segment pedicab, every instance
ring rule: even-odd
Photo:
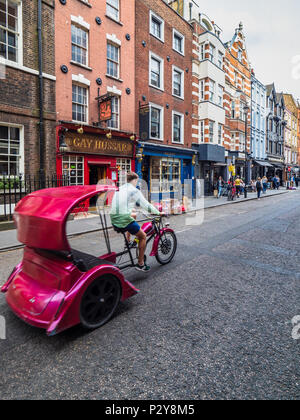
[[[93,197],[98,196],[97,202],[105,203],[109,201],[117,189],[113,186],[103,185],[93,185],[91,186],[75,186],[46,189],[31,193],[22,199],[16,206],[14,216],[19,242],[25,245],[24,249],[23,260],[15,267],[1,290],[5,294],[8,305],[17,316],[30,325],[46,330],[47,336],[52,336],[79,324],[85,328],[91,330],[101,327],[111,319],[120,303],[137,294],[139,290],[124,277],[122,270],[135,265],[136,257],[132,255],[132,248],[126,239],[125,233],[120,231],[125,237],[125,251],[118,253],[111,251],[106,214],[99,212],[108,253],[97,257],[71,248],[67,238],[66,227],[70,214]],[[162,264],[168,264],[173,258],[176,251],[176,236],[172,230],[163,226],[161,221],[154,219],[141,227],[147,232],[148,241],[154,239],[151,253]],[[130,254],[130,263],[122,267],[117,261],[126,254]]]

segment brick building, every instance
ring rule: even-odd
[[[195,153],[192,149],[192,95],[192,27],[186,20],[163,0],[141,0],[136,2],[135,14],[136,26],[136,127],[140,139],[137,163],[137,170],[151,188],[151,201],[160,201],[179,191],[180,185],[186,179],[192,180],[194,176]]]
[[[285,107],[285,119],[286,123],[284,139],[284,159],[285,165],[284,180],[287,181],[289,180],[291,176],[296,174],[296,169],[298,169],[298,109],[297,104],[292,94],[283,94],[283,96]]]
[[[0,0],[0,25],[1,29],[0,50],[0,175],[34,175],[41,170],[47,174],[55,174],[55,69],[54,46],[54,0],[31,1],[11,0]],[[39,65],[38,17],[39,4],[41,9],[42,65]],[[42,99],[42,115],[40,115],[40,99]],[[39,81],[39,71],[42,72],[41,85]],[[42,98],[39,97],[42,91]]]
[[[242,22],[236,30],[232,40],[225,44],[226,48],[225,63],[224,67],[226,75],[226,84],[224,98],[224,105],[226,113],[225,122],[224,144],[227,151],[227,160],[228,164],[235,163],[237,175],[244,177],[249,181],[250,175],[250,163],[249,156],[251,149],[251,138],[250,133],[251,115],[250,111],[251,107],[251,70],[246,47],[245,37]]]
[[[274,83],[266,86],[266,140],[267,160],[272,166],[268,168],[267,175],[268,178],[273,177],[276,175],[280,178],[282,184],[284,178],[284,136],[286,123],[284,118],[285,112],[285,107],[283,95],[282,93],[277,93]]]
[[[135,34],[134,25],[135,1],[126,2],[117,0],[73,0],[65,2],[57,2],[55,23],[56,29],[56,71],[57,79],[56,92],[58,125],[57,130],[57,173],[70,176],[71,184],[96,184],[99,180],[107,178],[117,182],[124,182],[124,171],[135,169],[135,76]],[[99,97],[104,107],[100,113]]]
[[[266,175],[268,169],[271,165],[266,161],[267,157],[266,150],[266,87],[255,75],[254,71],[252,71],[251,88],[251,156],[252,160],[251,171],[251,179],[257,179],[258,177],[262,177]]]

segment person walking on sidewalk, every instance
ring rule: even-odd
[[[217,182],[217,187],[218,193],[217,198],[219,199],[221,197],[223,189],[224,183],[223,178],[220,176]]]
[[[237,198],[240,198],[241,190],[241,182],[242,182],[240,177],[238,176],[235,181],[236,189]]]
[[[263,190],[262,182],[261,178],[258,178],[257,182],[256,183],[257,197],[259,201],[260,199],[262,190]]]
[[[266,176],[265,175],[262,179],[263,190],[263,194],[266,194],[268,187],[268,181]]]

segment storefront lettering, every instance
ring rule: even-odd
[[[67,137],[65,140],[69,148],[69,152],[75,152],[100,153],[106,153],[112,155],[114,154],[131,156],[133,153],[133,147],[132,143],[125,140],[110,140],[93,138],[83,137],[85,138],[75,137]]]

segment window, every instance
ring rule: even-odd
[[[245,89],[245,79],[242,77],[241,81],[242,79],[242,85],[241,85],[243,92]]]
[[[214,125],[215,123],[211,121],[209,123],[209,140],[212,144],[213,143],[214,135]]]
[[[214,63],[215,61],[215,50],[216,50],[214,46],[211,43],[209,46],[209,53],[210,61]]]
[[[175,143],[179,143],[183,144],[184,142],[184,119],[183,115],[175,112],[173,112],[173,137],[172,141]]]
[[[112,117],[111,119],[107,121],[107,126],[108,128],[119,129],[120,113],[120,98],[116,96],[115,95],[112,99]]]
[[[150,11],[150,34],[154,36],[159,39],[159,40],[164,41],[164,21],[157,15]]]
[[[242,152],[243,152],[247,149],[244,148],[246,148],[245,139],[245,134],[241,133],[243,134],[240,134],[240,140],[239,138],[240,142],[239,151]]]
[[[183,98],[184,96],[184,72],[181,70],[177,68],[173,68],[173,95]]]
[[[222,135],[223,129],[222,124],[218,124],[218,144],[221,145],[222,143]]]
[[[163,89],[163,60],[159,57],[151,53],[150,54],[150,80],[149,82],[152,87],[155,87],[159,89]]]
[[[107,0],[106,3],[106,12],[108,16],[118,21],[119,21],[119,0]]]
[[[88,32],[77,26],[73,24],[72,23],[71,29],[72,51],[72,61],[84,65],[88,66]]]
[[[220,84],[218,87],[218,105],[222,107],[223,107],[223,88]]]
[[[224,57],[223,53],[219,51],[218,54],[218,67],[221,69],[223,69],[223,57]]]
[[[200,60],[203,61],[205,60],[205,45],[203,42],[200,46]]]
[[[0,175],[19,175],[20,171],[20,167],[21,149],[20,145],[21,139],[20,137],[21,133],[21,129],[17,127],[8,126],[4,126],[0,125]]]
[[[82,156],[63,156],[63,162],[62,160],[63,170],[63,175],[67,177],[69,177],[70,183],[70,185],[84,185],[84,161]]]
[[[9,0],[0,0],[0,57],[15,62],[19,61],[18,55],[20,50],[20,32],[21,26],[19,20],[18,4],[16,2]]]
[[[205,81],[204,79],[200,81],[200,100],[203,101],[205,100]]]
[[[173,30],[173,49],[183,55],[184,55],[184,43],[185,39],[183,35],[182,35],[174,29]]]
[[[205,129],[204,121],[200,121],[200,141],[204,143],[205,137],[205,133],[204,129]]]
[[[151,106],[150,119],[150,137],[153,139],[161,140],[163,136],[163,119],[162,121],[163,115],[163,110],[161,107],[155,106]]]
[[[235,101],[232,101],[231,106],[231,118],[234,119],[236,118],[235,107]]]
[[[215,82],[210,80],[209,83],[209,100],[212,102],[214,102],[215,98]]]
[[[111,76],[112,77],[119,78],[119,47],[113,44],[109,43],[107,43],[107,75]]]
[[[131,159],[120,158],[118,159],[117,159],[118,179],[117,186],[119,187],[127,183],[127,173],[131,171]]]
[[[78,85],[74,84],[72,86],[72,117],[73,121],[79,121],[77,122],[87,123],[88,121],[88,89]]]
[[[181,187],[181,163],[179,159],[169,158],[159,158],[151,157],[151,192],[170,192],[179,191]]]
[[[238,60],[241,61],[242,61],[242,55],[243,53],[241,49],[239,47],[238,54]]]

